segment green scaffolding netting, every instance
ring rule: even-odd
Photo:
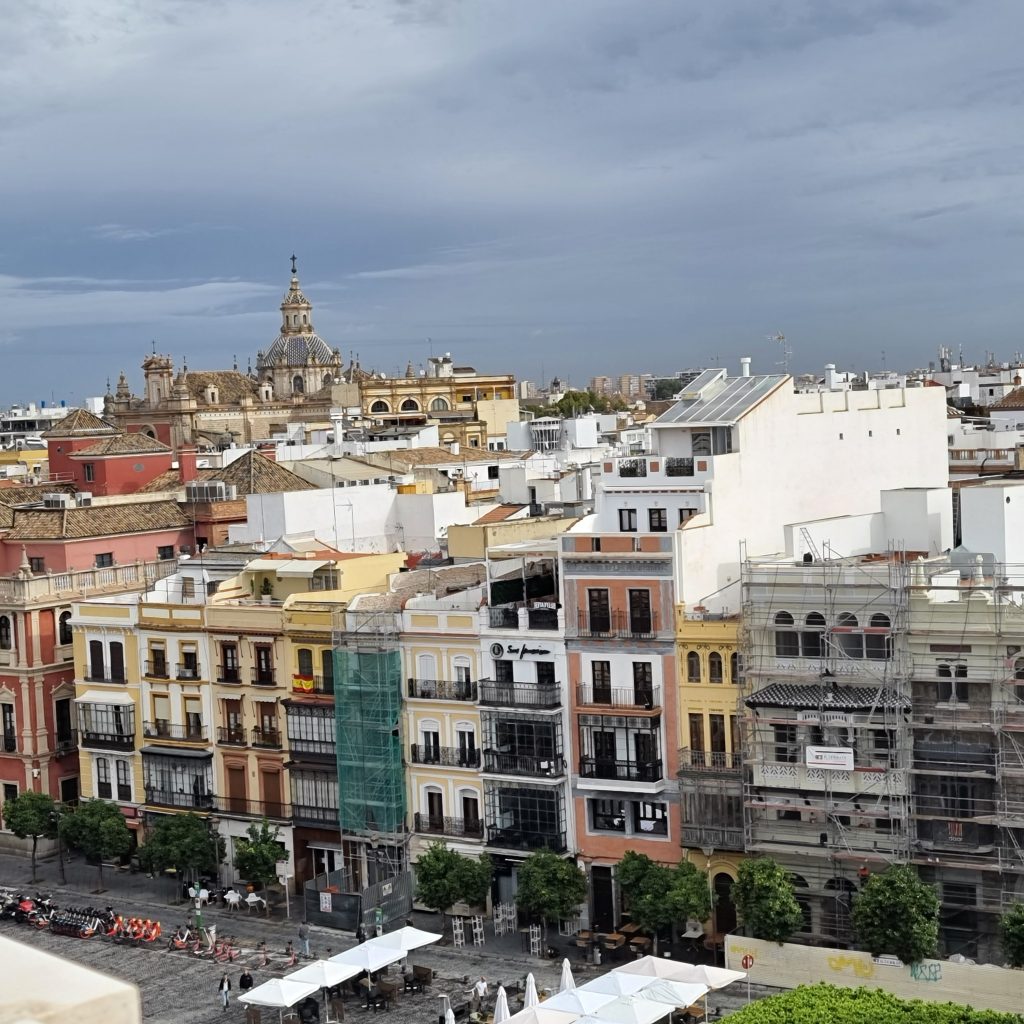
[[[405,821],[405,791],[399,723],[402,701],[401,653],[397,647],[388,649],[338,647],[334,655],[336,736],[341,829],[352,832],[399,832]]]

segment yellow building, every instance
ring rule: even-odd
[[[676,606],[676,629],[678,678],[679,773],[682,804],[682,842],[685,857],[707,873],[718,897],[712,931],[722,935],[736,927],[736,913],[729,894],[744,849],[740,731],[738,706],[741,670],[737,651],[739,618],[714,618],[699,610]]]

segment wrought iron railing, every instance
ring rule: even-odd
[[[452,767],[479,768],[481,762],[479,749],[475,748],[443,747],[426,744],[412,744],[410,748],[410,761],[416,764]]]
[[[663,779],[662,760],[638,761],[603,758],[581,757],[579,775],[584,778],[632,781],[652,783]]]
[[[562,704],[561,689],[558,684],[546,685],[511,682],[502,682],[486,679],[479,682],[479,704],[488,706],[544,709],[557,708]]]
[[[649,710],[661,706],[661,690],[660,686],[613,687],[590,683],[584,683],[577,686],[577,704],[585,704],[626,708],[637,708]]]
[[[472,701],[477,701],[478,691],[477,683],[466,680],[440,680],[413,678],[408,678],[408,696],[413,699]]]
[[[436,816],[417,812],[414,816],[414,831],[422,834],[437,835],[459,838],[469,838],[478,839],[483,837],[483,825],[480,818],[468,819],[445,816]]]

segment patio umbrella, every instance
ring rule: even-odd
[[[283,1020],[283,1009],[290,1007],[316,992],[319,986],[313,983],[294,981],[285,978],[281,979],[273,979],[258,986],[239,996],[238,1002],[274,1008],[279,1008],[279,1018]]]
[[[523,1008],[526,1009],[538,1006],[540,1002],[535,980],[532,972],[527,974],[525,986]]]
[[[329,962],[355,967],[360,971],[365,971],[372,974],[395,962],[404,958],[406,954],[399,949],[373,946],[368,941],[331,957]]]
[[[574,979],[572,975],[570,962],[568,958],[564,958],[562,964],[559,991],[560,993],[575,990],[576,986]]]
[[[558,1010],[548,1009],[542,1004],[534,1007],[526,1008],[507,1018],[504,1024],[573,1024],[578,1019],[575,1014]]]
[[[614,996],[624,996],[634,994],[647,985],[651,983],[652,978],[622,973],[608,973],[578,986],[577,991],[585,991],[602,993]]]
[[[324,994],[325,1016],[328,1020],[330,1014],[326,1012],[330,1007],[325,990],[332,988],[358,975],[362,971],[357,967],[332,962],[320,959],[285,976],[285,980],[317,984]]]
[[[443,936],[438,933],[433,933],[410,926],[405,926],[394,931],[381,936],[370,939],[364,944],[378,946],[382,948],[396,948],[401,950],[404,954],[416,949],[439,941]]]
[[[445,1024],[455,1024],[455,1015],[453,1010],[450,1006],[445,1012]]]
[[[684,983],[671,981],[664,979],[651,979],[651,983],[636,993],[635,998],[666,1004],[676,1007],[685,1008],[695,1004],[697,1000],[706,995],[709,987],[700,983]]]
[[[499,986],[497,992],[493,1018],[493,1024],[503,1024],[510,1016],[506,992],[503,986]]]
[[[651,1001],[635,996],[618,997],[603,1006],[597,1014],[581,1017],[575,1024],[583,1024],[588,1021],[601,1022],[608,1024],[652,1024],[671,1015],[673,1007],[664,1003]]]
[[[613,969],[613,973],[625,973],[646,976],[687,983],[701,983],[714,990],[720,989],[744,978],[746,973],[706,965],[676,962],[651,956],[647,956]]]
[[[600,1009],[618,997],[610,994],[591,992],[581,989],[565,990],[544,1001],[542,1005],[545,1009],[555,1009],[577,1014],[581,1016],[590,1014],[599,1015]]]

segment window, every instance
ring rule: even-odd
[[[775,648],[776,656],[780,658],[789,658],[799,656],[799,638],[794,628],[794,617],[787,611],[778,611],[774,617],[775,635]]]
[[[473,396],[470,394],[462,394],[460,397],[460,401],[466,403],[473,401]]]
[[[683,525],[691,518],[697,514],[698,510],[694,508],[681,508],[679,511],[679,526]]]
[[[498,659],[494,660],[495,682],[509,683],[513,683],[513,664],[511,660],[507,659]]]
[[[699,653],[695,651],[689,651],[686,656],[687,672],[687,681],[691,683],[698,683],[702,682],[701,664]]]
[[[239,682],[239,668],[237,644],[225,642],[221,644],[221,663],[219,677],[219,681],[230,682]]]
[[[132,794],[129,762],[122,760],[117,760],[115,763],[116,768],[117,790],[117,800],[129,803],[132,799]]]
[[[104,799],[111,799],[112,795],[110,772],[110,763],[107,757],[95,758],[97,785],[97,797]]]
[[[705,748],[705,741],[704,718],[702,714],[698,713],[691,713],[688,715],[689,737],[690,747],[691,751],[703,752]]]
[[[456,740],[458,751],[458,765],[468,767],[478,767],[479,763],[477,751],[475,731],[471,725],[458,724],[456,728]]]
[[[721,684],[723,681],[723,662],[720,652],[711,652],[708,659],[709,673],[709,682],[713,684]]]
[[[34,574],[39,574],[45,572],[45,558],[41,556],[30,556],[29,559],[30,571]]]
[[[650,592],[648,589],[630,589],[628,593],[629,609],[629,629],[632,634],[648,634],[653,632],[653,627]]]
[[[294,375],[292,383],[293,394],[300,394],[304,393],[304,382],[301,375]]]
[[[10,617],[4,615],[0,617],[0,649],[7,650],[12,649],[12,627]]]
[[[726,750],[726,737],[725,716],[721,714],[709,714],[710,740],[710,748],[713,753],[725,754]]]
[[[433,399],[430,405],[430,410],[436,412],[449,411],[449,403],[444,397],[438,397]]]
[[[157,558],[160,560],[168,560],[174,558],[174,545],[163,545],[157,547]]]
[[[17,784],[4,782],[2,785],[2,791],[3,801],[0,805],[0,814],[2,814],[3,804],[17,799],[19,792]]]
[[[114,682],[125,682],[124,652],[123,643],[115,641],[110,643],[109,648],[110,672],[110,680]]]
[[[470,437],[470,447],[476,448],[480,447],[480,437]]]
[[[105,553],[97,553],[95,556],[95,567],[100,568],[111,567],[114,565],[113,552],[107,552]]]
[[[742,680],[742,672],[740,656],[737,652],[730,653],[730,679],[733,684],[739,684]]]
[[[588,589],[589,632],[593,633],[605,633],[610,632],[610,616],[609,593],[608,589]]]
[[[596,552],[601,552],[601,537],[592,537],[591,540],[591,551]]]
[[[460,683],[467,684],[471,683],[471,666],[469,658],[464,656],[456,656],[453,660],[453,668],[455,681]]]
[[[589,801],[590,809],[590,826],[596,831],[604,831],[625,832],[626,821],[625,814],[625,802],[620,800],[610,800],[594,799]]]
[[[857,617],[851,613],[846,612],[838,616],[836,629],[839,648],[848,658],[859,659],[864,658],[864,635],[860,632],[853,632],[859,629],[859,625]]]
[[[649,709],[654,707],[653,680],[653,665],[649,662],[633,662],[633,700],[636,705]]]
[[[150,650],[149,675],[164,678],[168,675],[167,671],[166,652],[165,648],[161,646],[159,647],[152,647]]]
[[[937,674],[939,679],[937,699],[939,703],[968,702],[968,689],[966,681],[967,673],[967,666],[963,663],[940,663],[937,667]]]
[[[409,412],[419,412],[419,404],[415,399],[407,398],[401,404],[400,411]]]
[[[637,532],[637,515],[635,509],[630,509],[624,508],[619,510],[619,526],[620,532]]]
[[[633,825],[635,832],[659,835],[668,835],[668,820],[667,805],[659,803],[650,803],[639,801],[633,803],[634,818]]]
[[[72,643],[72,630],[71,623],[72,613],[69,611],[65,611],[60,614],[58,622],[58,640],[59,644],[64,645]]]
[[[95,468],[93,463],[84,463],[83,468],[84,482],[94,482],[95,478]]]
[[[555,686],[556,682],[555,677],[555,667],[553,662],[538,662],[536,665],[536,681],[539,686]]]
[[[592,683],[592,703],[610,704],[612,700],[610,661],[595,661],[591,663]]]
[[[17,748],[17,738],[13,703],[2,703],[0,707],[0,726],[2,726],[2,750],[6,753],[15,753]]]
[[[695,456],[707,456],[711,455],[711,436],[710,432],[705,432],[694,432],[692,435],[692,454]]]
[[[805,617],[804,629],[800,635],[801,655],[806,658],[821,658],[823,651],[823,635],[826,624],[824,616],[819,612],[811,612]]]
[[[105,677],[104,658],[104,646],[102,642],[97,640],[91,640],[88,645],[89,653],[89,678],[95,680],[103,680]]]
[[[179,678],[188,679],[198,679],[200,676],[198,657],[198,651],[194,648],[183,648],[181,651],[181,663],[179,667]]]
[[[775,724],[773,728],[774,734],[774,758],[775,762],[794,763],[798,761],[799,750],[797,744],[797,727],[793,725]]]
[[[496,465],[488,466],[488,479],[493,480],[499,479],[499,467]]]
[[[312,650],[303,648],[297,650],[297,674],[301,677],[313,677],[313,659]]]
[[[651,509],[648,511],[649,525],[650,532],[667,532],[667,509]]]
[[[865,654],[868,659],[881,660],[889,660],[892,656],[891,620],[888,615],[881,613],[874,613],[869,620],[869,628],[873,631],[866,634],[864,638]]]
[[[389,407],[387,402],[381,400],[377,400],[372,403],[370,407],[370,413],[385,413],[389,412]]]

